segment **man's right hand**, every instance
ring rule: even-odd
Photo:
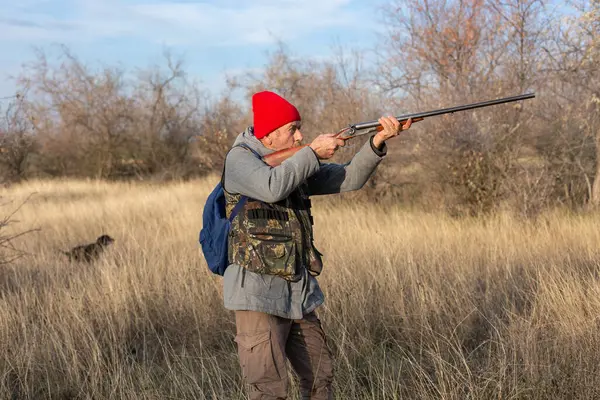
[[[335,132],[330,134],[322,134],[315,138],[309,146],[313,149],[319,159],[327,159],[331,158],[334,154],[338,147],[342,147],[345,145],[345,141],[341,139],[337,139]]]

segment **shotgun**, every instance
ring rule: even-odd
[[[403,115],[395,117],[401,124],[411,118],[413,122],[417,122],[429,117],[445,114],[451,114],[455,112],[463,111],[521,100],[530,99],[535,97],[534,92],[520,95],[502,98],[464,105],[429,111]],[[336,135],[337,138],[345,140],[383,130],[383,128],[377,120],[354,124],[340,130]],[[278,165],[301,149],[309,145],[307,144],[277,151],[266,156],[263,159],[267,164],[274,167]]]

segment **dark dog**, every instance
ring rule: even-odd
[[[71,261],[80,261],[91,262],[97,260],[106,247],[113,243],[115,240],[111,237],[107,235],[103,235],[98,237],[95,243],[92,243],[84,245],[80,245],[73,248],[68,252],[63,252],[69,259]]]

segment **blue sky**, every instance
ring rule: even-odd
[[[276,50],[278,40],[282,40],[294,56],[324,58],[330,56],[332,46],[339,44],[347,48],[359,48],[372,46],[381,27],[376,21],[380,15],[379,1],[351,0],[152,0],[0,0],[0,98],[14,94],[15,86],[7,77],[19,72],[22,64],[33,59],[35,46],[52,51],[52,45],[65,44],[80,59],[91,64],[121,65],[128,69],[149,66],[162,61],[163,50],[167,48],[175,55],[183,58],[186,71],[215,94],[224,87],[225,74],[233,74],[264,67],[267,52]]]

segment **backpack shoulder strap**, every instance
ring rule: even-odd
[[[249,146],[243,143],[241,143],[232,147],[228,152],[225,158],[221,179],[221,185],[224,191],[225,190],[224,183],[225,168],[226,160],[227,156],[232,149],[236,147],[242,147],[252,152],[256,157],[260,159],[262,158],[258,152],[257,152]],[[248,197],[244,195],[242,195],[232,211],[229,219],[230,223],[240,210],[243,205],[246,201]]]
[[[255,150],[246,144],[245,143],[241,143],[238,145],[234,147],[242,147],[252,152],[257,158],[262,159],[262,156]]]

